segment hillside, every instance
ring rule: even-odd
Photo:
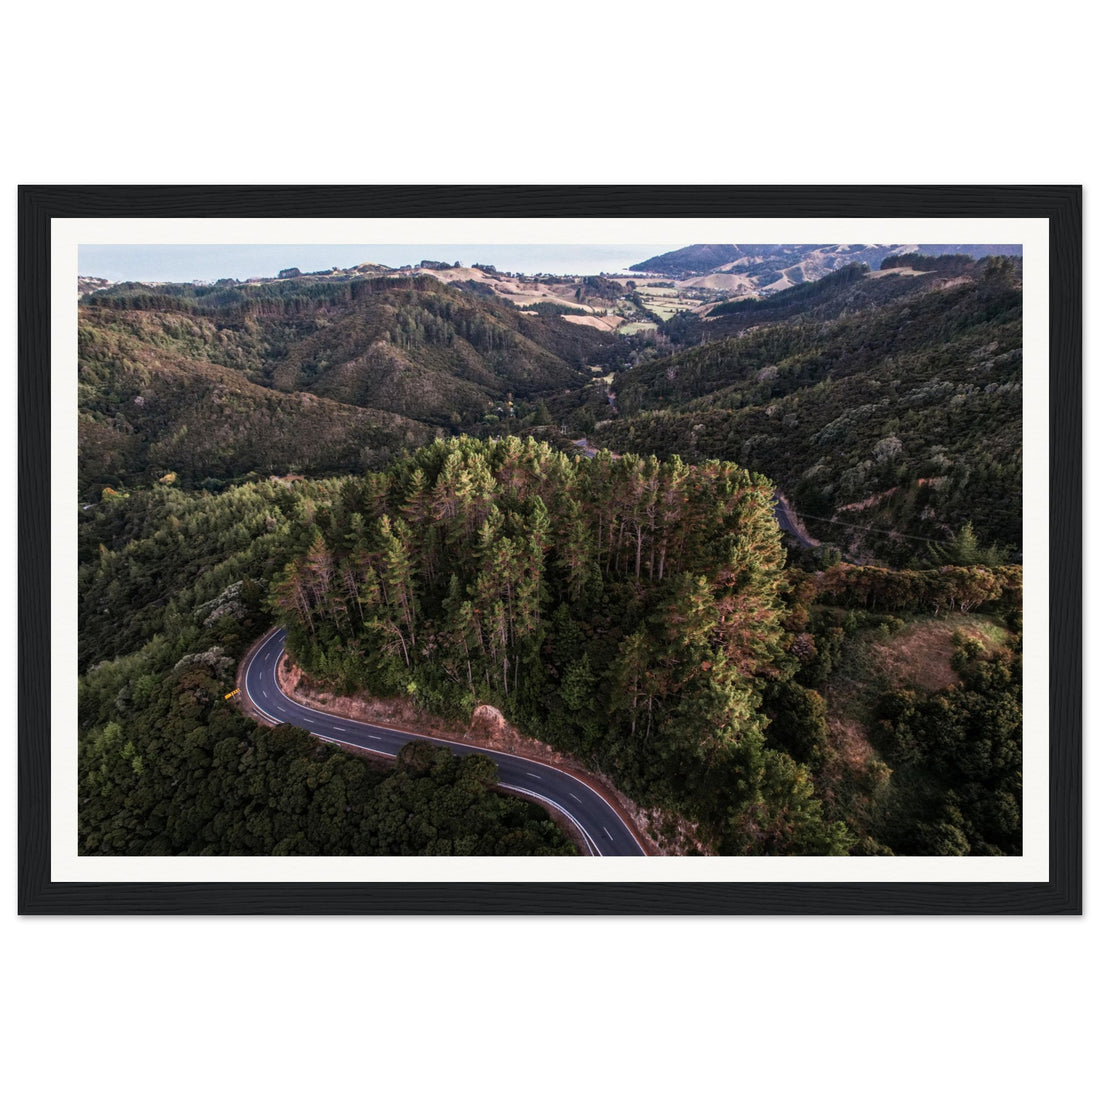
[[[219,483],[248,474],[284,474],[290,471],[326,472],[370,468],[405,448],[425,442],[434,434],[430,426],[389,412],[355,407],[305,393],[280,393],[254,383],[240,370],[200,357],[181,354],[173,349],[186,343],[176,321],[118,312],[107,316],[84,316],[80,333],[78,454],[80,493],[95,498],[103,488],[166,479],[186,484]],[[148,327],[159,329],[159,344],[149,338]],[[214,329],[196,330],[216,339]]]
[[[981,544],[1020,547],[1022,382],[1020,275],[1012,260],[993,258],[939,279],[934,273],[878,279],[855,268],[756,305],[730,307],[720,323],[741,332],[668,356],[654,358],[616,376],[617,415],[589,434],[595,443],[622,450],[643,443],[660,455],[679,454],[689,461],[720,456],[764,473],[782,486],[818,539],[839,544],[856,556],[877,556],[901,564],[957,537],[968,521]]]
[[[689,821],[701,851],[748,855],[938,850],[1011,851],[1018,845],[1018,651],[1020,568],[977,565],[898,571],[840,565],[811,576],[785,566],[767,481],[728,462],[686,464],[627,454],[569,458],[533,441],[510,438],[489,444],[468,439],[439,441],[367,480],[348,479],[333,509],[315,514],[309,544],[270,586],[270,604],[288,632],[288,648],[299,665],[337,695],[366,690],[373,697],[409,696],[427,712],[463,719],[479,703],[491,703],[520,729],[605,775],[639,805]],[[923,740],[938,714],[953,732],[943,743]]]
[[[722,245],[700,244],[665,253],[632,266],[631,272],[666,275],[679,279],[718,273],[734,273],[748,280],[754,288],[765,289],[776,283],[791,285],[818,278],[832,270],[851,263],[864,263],[874,267],[899,247],[895,245],[795,245],[765,244]]]
[[[937,256],[947,253],[965,253],[975,258],[991,255],[1020,256],[1019,246],[955,245],[844,244],[837,245],[791,244],[698,244],[655,256],[631,267],[634,272],[670,276],[679,280],[689,280],[694,276],[735,275],[744,289],[760,293],[775,293],[801,283],[818,279],[831,272],[853,263],[865,264],[875,270],[887,257],[916,252],[929,256]]]
[[[273,586],[272,601],[296,663],[340,693],[364,689],[384,697],[414,692],[417,704],[433,714],[467,715],[478,702],[490,702],[527,733],[607,774],[635,801],[697,821],[706,847],[731,854],[839,854],[847,846],[844,826],[823,819],[807,775],[766,745],[758,706],[761,689],[785,665],[780,624],[782,556],[767,483],[730,464],[709,463],[695,469],[636,456],[569,458],[529,439],[485,443],[462,438],[433,444],[366,483],[349,482],[337,510],[318,520],[312,542]]]
[[[583,385],[591,376],[582,365],[615,339],[610,333],[567,325],[559,316],[529,315],[427,278],[285,279],[256,285],[227,282],[209,286],[117,284],[86,299],[80,314],[81,489],[174,473],[188,483],[259,473],[350,471],[374,467],[403,448],[420,445],[439,431],[532,409],[543,396]]]

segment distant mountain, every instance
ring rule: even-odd
[[[78,283],[77,287],[78,297],[86,294],[90,294],[103,289],[110,285],[109,280],[101,277],[82,276],[78,276]]]
[[[1021,256],[1022,248],[1018,245],[872,244],[782,244],[697,244],[650,258],[630,268],[635,272],[669,276],[679,280],[724,274],[739,274],[758,292],[773,293],[804,282],[814,280],[851,263],[863,263],[875,270],[887,256],[916,252],[928,255],[940,255],[946,253],[965,253],[975,258],[991,255]]]
[[[733,263],[741,259],[747,254],[742,247],[734,244],[697,244],[659,255],[629,267],[631,271],[674,276],[678,278],[715,271],[724,265]],[[765,246],[743,246],[749,249],[775,249],[780,246],[769,245]]]
[[[817,278],[769,294],[729,299],[710,307],[706,314],[708,339],[734,334],[747,328],[797,317],[803,320],[825,320],[849,311],[879,306],[914,292],[928,290],[960,277],[973,277],[983,265],[966,254],[948,253],[937,255],[906,253],[886,256],[876,272],[865,263],[853,262]]]
[[[696,244],[654,257],[631,267],[634,272],[666,275],[678,279],[712,274],[733,273],[751,277],[756,288],[762,288],[788,274],[788,286],[816,278],[847,264],[858,262],[874,267],[894,251],[913,251],[917,246],[871,245],[854,244],[840,245],[802,244],[796,245],[768,244]]]

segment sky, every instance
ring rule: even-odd
[[[426,259],[468,265],[475,263],[491,264],[503,271],[584,275],[625,271],[629,266],[669,250],[669,245],[653,244],[459,244],[366,244],[321,244],[124,244],[81,245],[79,251],[79,273],[84,276],[105,278],[111,281],[214,281],[220,278],[274,277],[282,269],[296,267],[305,272],[351,267],[364,262],[380,263],[394,268]]]
[[[683,246],[668,243],[571,244],[567,243],[375,244],[219,244],[201,243],[84,244],[79,247],[79,275],[105,278],[110,281],[182,282],[276,276],[280,270],[295,267],[305,273],[339,268],[346,269],[367,261],[397,268],[427,259],[470,266],[475,263],[494,265],[498,270],[534,274],[582,275],[625,272],[633,265]],[[982,246],[957,246],[974,255],[982,254]],[[942,252],[942,244],[926,247]]]

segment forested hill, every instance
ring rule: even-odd
[[[655,357],[616,377],[618,415],[588,434],[599,444],[624,449],[642,446],[659,454],[728,459],[768,475],[783,488],[819,538],[846,546],[850,552],[902,564],[932,554],[937,545],[955,539],[968,522],[980,545],[1011,555],[1020,547],[1022,418],[1022,298],[1018,262],[995,257],[948,272],[877,277],[856,268],[789,293],[756,305],[729,304],[725,322],[741,321],[741,335],[711,340],[672,356]],[[752,314],[781,319],[745,327]]]
[[[186,485],[248,473],[329,472],[372,469],[406,447],[420,445],[440,430],[452,430],[479,421],[489,412],[506,415],[532,407],[544,396],[581,385],[591,376],[581,366],[615,337],[606,333],[533,314],[421,277],[313,281],[286,279],[268,283],[160,286],[121,284],[85,298],[80,317],[80,401],[81,483],[84,491],[176,474]]]
[[[241,655],[271,623],[263,605],[270,583],[293,557],[308,547],[313,518],[339,498],[342,481],[300,480],[287,485],[256,481],[213,494],[160,485],[128,494],[113,494],[79,517],[80,552],[79,851],[86,855],[570,855],[577,851],[540,808],[494,791],[495,768],[487,758],[409,747],[389,772],[287,726],[260,727],[227,700]]]
[[[286,729],[265,732],[226,703],[240,655],[278,613],[292,628],[294,655],[338,692],[363,686],[466,727],[472,701],[494,701],[519,727],[611,776],[641,804],[675,814],[650,835],[673,850],[760,854],[1008,852],[1019,846],[1019,568],[974,565],[901,572],[838,566],[812,577],[784,567],[766,481],[726,462],[696,466],[629,455],[571,458],[532,441],[439,441],[375,474],[324,481],[251,482],[215,494],[162,486],[111,495],[80,516],[80,845],[87,854],[475,854],[568,851],[542,814],[496,800],[480,767],[409,759],[388,779]]]
[[[344,691],[365,688],[378,695],[411,693],[432,713],[466,715],[478,701],[492,701],[523,729],[601,769],[642,803],[689,814],[715,851],[829,854],[846,850],[844,825],[825,820],[807,772],[765,743],[761,702],[765,683],[786,664],[781,623],[782,553],[767,482],[725,462],[693,466],[633,456],[572,459],[537,443],[508,438],[492,445],[464,439],[436,443],[380,475],[347,483],[339,507],[318,520],[309,550],[294,561],[274,588],[273,602],[289,631],[288,648],[306,669]]]
[[[839,566],[811,578],[785,568],[768,482],[728,462],[692,465],[629,454],[580,459],[514,436],[490,444],[469,439],[439,441],[381,473],[346,481],[331,508],[317,511],[298,542],[308,542],[270,587],[270,603],[289,631],[288,646],[297,661],[333,691],[412,697],[429,712],[464,719],[478,702],[493,702],[518,727],[604,773],[641,805],[684,816],[703,850],[728,854],[825,854],[971,848],[993,854],[1018,844],[1018,668],[1006,646],[1012,636],[973,617],[976,608],[1004,608],[1006,625],[1018,630],[1020,569],[975,565],[900,572]],[[926,692],[893,694],[882,703],[895,723],[882,737],[883,751],[906,779],[896,787],[853,722],[868,722],[881,692],[899,683],[867,656],[866,627],[877,649],[914,620],[949,615],[966,630],[956,664],[969,687],[925,707]],[[927,681],[944,685],[950,651],[939,625],[908,635],[909,666],[927,663],[928,638],[940,638],[939,669]],[[862,712],[847,702],[830,715],[822,691],[842,700],[850,676],[872,693]],[[920,731],[938,715],[953,730],[944,746],[922,746]]]

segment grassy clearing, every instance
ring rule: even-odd
[[[1011,635],[997,620],[985,615],[960,613],[912,620],[894,634],[887,625],[871,625],[848,636],[827,683],[819,689],[827,700],[830,729],[836,744],[850,765],[861,767],[874,756],[868,738],[880,696],[888,690],[909,689],[928,695],[959,683],[959,677],[951,666],[956,632],[979,641],[989,653],[1005,646]]]
[[[890,623],[870,624],[847,636],[827,682],[818,689],[826,699],[829,742],[832,752],[816,782],[820,794],[863,834],[876,835],[884,808],[897,796],[888,770],[875,751],[870,736],[879,699],[887,690],[903,688],[927,695],[959,683],[959,677],[951,666],[956,632],[979,641],[990,654],[1005,646],[1012,636],[996,618],[977,614],[955,614],[913,620],[892,634]]]
[[[988,617],[976,615],[959,615],[946,619],[942,618],[914,623],[887,641],[872,643],[869,650],[881,676],[888,684],[897,684],[933,693],[959,682],[958,676],[949,665],[955,649],[953,639],[956,632],[980,642],[986,650],[992,651],[1005,646],[1009,636],[1004,627]]]
[[[668,320],[678,312],[678,307],[669,306],[663,303],[655,303],[647,302],[646,304],[650,311],[659,317],[664,321]]]
[[[663,320],[667,320],[681,310],[689,310],[699,305],[698,301],[675,297],[669,298],[650,298],[643,295],[642,300],[646,308]]]
[[[848,721],[870,722],[879,696],[886,690],[906,688],[930,694],[958,683],[960,678],[951,666],[956,632],[979,641],[987,651],[992,652],[1007,645],[1010,635],[999,621],[987,615],[959,613],[910,621],[899,632],[891,634],[886,626],[870,626],[848,638],[827,688],[831,712]]]

